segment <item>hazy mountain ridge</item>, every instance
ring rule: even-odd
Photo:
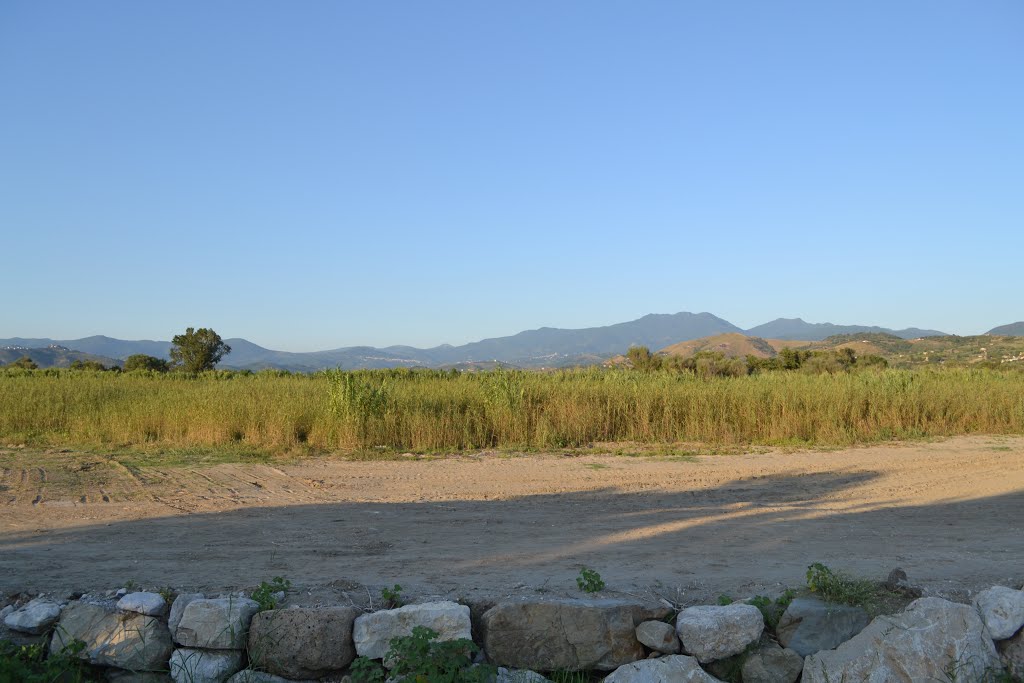
[[[96,361],[107,367],[119,366],[123,365],[121,360],[71,349],[62,345],[52,344],[41,347],[29,347],[18,345],[9,345],[0,343],[0,365],[5,365],[27,356],[41,368],[56,367],[68,367],[75,361]]]
[[[458,346],[445,345],[424,349],[400,345],[382,348],[357,346],[310,352],[290,352],[268,349],[241,338],[225,339],[233,351],[221,362],[221,367],[247,369],[277,368],[298,371],[311,371],[331,367],[356,368],[478,366],[495,363],[532,368],[593,364],[622,353],[632,345],[646,346],[654,350],[689,341],[718,335],[737,334],[765,339],[819,341],[841,334],[883,333],[908,339],[946,335],[942,332],[914,328],[891,330],[875,326],[839,325],[781,318],[747,330],[709,313],[681,313],[672,314],[650,314],[636,320],[606,326],[579,329],[539,328],[504,337],[491,338]],[[59,345],[87,354],[119,359],[138,353],[167,358],[171,344],[167,341],[128,341],[98,335],[76,340],[30,339],[18,338],[0,339],[0,346],[36,348]],[[1024,323],[1016,323],[992,331],[1015,327]]]
[[[821,341],[829,337],[846,334],[873,333],[889,334],[906,339],[911,339],[930,336],[947,336],[947,333],[935,330],[912,328],[896,330],[875,326],[851,325],[838,325],[830,323],[809,323],[799,318],[779,318],[745,331],[746,335],[768,339],[816,341]]]
[[[1024,336],[1024,321],[1023,321],[1013,323],[996,327],[987,332],[988,335],[1013,336]]]

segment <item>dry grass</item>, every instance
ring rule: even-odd
[[[737,378],[697,379],[693,375],[584,369],[548,374],[517,372],[462,373],[385,371],[304,375],[217,373],[202,376],[126,374],[59,371],[0,372],[0,443],[116,447],[355,450],[380,447],[421,452],[483,448],[533,449],[583,446],[599,442],[747,444],[836,446],[887,440],[977,433],[1024,434],[1024,378],[1021,374],[979,370],[908,371],[896,370],[829,375],[776,372]]]

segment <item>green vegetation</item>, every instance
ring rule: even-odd
[[[1024,434],[1024,373],[975,369],[853,371],[834,374],[770,371],[726,379],[666,371],[641,372],[592,368],[544,373],[509,371],[467,373],[407,369],[319,373],[315,375],[213,371],[198,374],[146,372],[121,373],[51,370],[0,369],[0,442],[178,453],[185,461],[214,449],[257,458],[260,453],[293,449],[375,453],[448,451],[479,448],[550,449],[611,442],[645,444],[703,443],[719,447],[760,445],[837,446],[876,441],[976,433]]]
[[[595,593],[599,592],[605,588],[605,583],[600,575],[597,571],[585,567],[581,569],[579,576],[576,579],[577,586],[582,591],[586,593]]]
[[[386,680],[401,680],[428,683],[482,683],[493,680],[496,673],[495,667],[486,665],[472,666],[472,656],[480,649],[470,640],[466,639],[438,642],[438,633],[426,627],[416,626],[410,636],[391,639],[389,652],[383,657],[392,666],[387,674],[379,662],[359,656],[352,665],[351,674],[354,683],[382,683]]]
[[[9,363],[6,367],[29,370],[34,370],[38,369],[38,365],[28,356],[21,356],[21,357]]]
[[[824,601],[861,607],[873,616],[884,613],[894,613],[903,608],[910,601],[907,596],[891,592],[878,582],[866,579],[855,578],[816,562],[808,567],[806,578],[807,587],[811,592],[819,595]]]
[[[166,372],[170,370],[170,363],[166,360],[144,354],[134,354],[126,358],[124,364],[124,371],[128,372],[137,371]]]
[[[37,683],[79,683],[85,681],[100,681],[102,677],[89,671],[85,663],[75,655],[84,648],[84,643],[76,642],[66,647],[60,653],[48,654],[48,647],[41,643],[19,646],[3,639],[0,643],[0,682]]]
[[[214,330],[206,328],[196,329],[189,327],[184,334],[173,336],[170,354],[173,364],[186,372],[195,373],[212,370],[225,354],[230,353],[231,349]]]
[[[291,588],[291,581],[278,576],[273,578],[270,583],[265,582],[261,582],[260,586],[252,593],[251,597],[259,606],[259,611],[273,610],[277,607],[278,599],[277,594],[285,592]]]
[[[790,589],[786,589],[783,594],[774,600],[764,595],[759,595],[754,597],[747,601],[747,604],[757,607],[762,614],[766,625],[770,631],[774,632],[777,627],[783,613],[795,597],[795,592]]]
[[[720,606],[727,606],[733,604],[734,601],[731,596],[726,594],[722,594],[717,597],[716,604]]]
[[[384,587],[381,591],[381,598],[384,604],[384,609],[391,609],[399,607],[403,605],[403,600],[401,595],[402,589],[401,585],[396,584],[391,588]]]

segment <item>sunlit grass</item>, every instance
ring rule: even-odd
[[[257,460],[268,452],[346,451],[368,459],[386,459],[408,451],[421,454],[487,448],[532,450],[585,448],[602,443],[657,444],[651,454],[692,456],[676,444],[707,444],[710,452],[729,452],[742,446],[831,447],[893,439],[928,438],[971,433],[1024,434],[1024,377],[1019,373],[961,369],[869,371],[830,375],[777,372],[734,378],[700,379],[686,373],[609,371],[594,368],[549,374],[520,372],[464,373],[385,371],[307,375],[218,373],[204,376],[125,374],[58,371],[0,372],[0,443],[111,448],[176,459],[190,456],[211,457],[207,449],[236,452]]]

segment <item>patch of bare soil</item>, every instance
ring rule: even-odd
[[[403,584],[407,595],[487,600],[510,595],[579,595],[574,580],[582,567],[597,569],[608,585],[605,595],[665,596],[683,603],[703,602],[723,592],[740,598],[802,584],[806,567],[814,561],[862,576],[883,578],[891,567],[900,566],[929,592],[957,597],[998,583],[1019,586],[1024,580],[1024,437],[963,437],[937,443],[887,445],[838,451],[708,456],[686,459],[650,457],[533,455],[514,457],[494,454],[433,460],[358,463],[322,458],[292,465],[224,464],[202,467],[124,467],[112,458],[84,453],[0,449],[0,592],[103,589],[131,581],[143,586],[223,590],[249,587],[273,576],[288,577],[302,595],[322,600],[366,600],[384,585]]]

